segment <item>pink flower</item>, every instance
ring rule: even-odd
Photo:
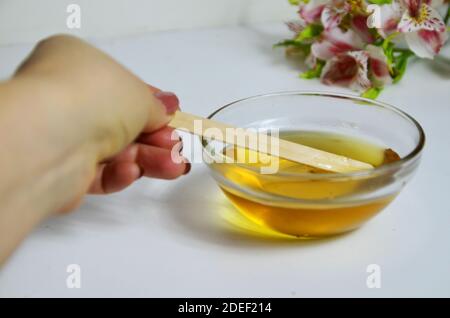
[[[367,24],[367,17],[362,15],[356,15],[352,17],[351,22],[351,27],[359,36],[364,42],[369,43],[369,44],[374,42],[375,40],[374,35],[371,33],[369,28]]]
[[[311,0],[306,3],[306,4],[302,2],[300,4],[300,8],[299,13],[301,18],[307,23],[312,23],[319,22],[321,18],[322,12],[326,5],[330,2],[332,1],[328,0]]]
[[[380,5],[379,7],[380,9],[379,16],[381,24],[378,30],[381,36],[385,38],[391,34],[397,31],[397,27],[402,15],[403,9],[400,2],[397,0],[393,0],[391,4]],[[370,19],[372,19],[376,16],[371,14]],[[369,24],[376,25],[375,21],[373,21]]]
[[[448,38],[444,21],[436,9],[429,5],[425,1],[419,0],[404,0],[404,4],[406,8],[397,27],[398,31],[405,34],[405,39],[410,49],[418,56],[422,58],[428,58],[432,59],[440,50]]]
[[[376,87],[382,87],[387,84],[392,84],[392,78],[389,71],[388,62],[387,58],[384,53],[383,49],[377,46],[372,45],[368,45],[366,48],[369,58],[369,76],[372,82],[372,85]]]
[[[309,70],[300,77],[307,78],[319,77],[324,84],[345,86],[358,91],[365,91],[364,95],[373,98],[384,86],[400,79],[404,73],[408,58],[414,54],[422,58],[432,58],[437,54],[448,39],[447,28],[442,18],[448,11],[450,0],[401,0],[379,1],[353,0],[289,0],[299,6],[300,21],[287,23],[289,29],[295,33],[295,38],[284,41],[279,44],[301,53]],[[406,44],[410,50],[404,50]],[[385,2],[390,4],[376,5]]]
[[[342,53],[350,51],[359,50],[364,48],[365,43],[358,34],[354,31],[350,29],[345,32],[337,27],[330,30],[326,30],[322,33],[321,38],[319,41],[312,44],[311,49],[312,54],[317,58],[324,60],[328,60]]]
[[[290,31],[294,32],[296,34],[300,33],[304,28],[305,26],[305,24],[303,20],[298,20],[294,21],[290,21],[286,23],[286,24]]]
[[[383,87],[384,85],[392,83],[392,78],[389,71],[387,59],[383,50],[379,47],[372,45],[367,45],[366,50],[352,51],[343,53],[336,56],[326,62],[321,74],[321,81],[328,85],[338,85],[348,87],[357,91],[364,91],[371,87]]]
[[[425,30],[434,31],[445,32],[445,24],[442,18],[438,12],[432,7],[427,4],[426,1],[418,0],[403,0],[406,9],[402,16],[401,20],[398,25],[398,31],[403,33],[407,33],[414,32],[420,30]]]
[[[362,91],[371,87],[371,83],[368,77],[368,65],[369,53],[362,51],[352,51],[350,52],[346,52],[335,56],[326,62],[321,74],[321,80],[324,84],[333,85],[345,86],[357,91]]]
[[[384,38],[396,31],[403,34],[407,44],[411,50],[418,56],[422,58],[433,58],[440,50],[448,37],[444,21],[436,8],[448,5],[441,0],[395,0],[390,4],[380,6],[381,27],[378,31]]]
[[[344,16],[350,12],[351,6],[347,1],[343,0],[333,0],[331,4],[327,4],[323,9],[321,15],[321,21],[325,29],[329,30],[336,27],[341,23]]]

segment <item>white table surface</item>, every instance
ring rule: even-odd
[[[380,99],[399,106],[417,119],[424,127],[428,140],[420,170],[398,199],[382,213],[359,230],[332,240],[304,242],[289,242],[264,240],[236,230],[221,217],[223,210],[230,208],[202,164],[195,164],[190,175],[175,181],[142,180],[121,194],[102,197],[89,197],[81,208],[70,216],[49,220],[33,232],[0,272],[0,296],[28,297],[35,296],[81,297],[86,296],[154,296],[177,297],[256,296],[260,297],[359,296],[377,297],[394,296],[450,296],[450,145],[450,66],[421,61],[412,63],[402,83],[385,89]],[[105,41],[96,43],[148,82],[178,94],[186,111],[206,115],[219,106],[239,98],[267,92],[294,90],[319,90],[348,91],[324,86],[314,80],[298,80],[296,67],[285,60],[282,50],[272,50],[271,45],[288,34],[283,25],[270,24],[249,28],[230,28],[159,33]],[[0,48],[0,76],[7,77],[30,50],[31,46]],[[81,289],[68,289],[66,285],[68,264],[79,264],[81,268]],[[381,268],[381,289],[369,289],[366,285],[368,264],[378,264]]]

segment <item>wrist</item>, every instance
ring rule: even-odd
[[[44,219],[60,209],[67,203],[86,192],[94,176],[96,167],[96,147],[65,126],[72,118],[70,99],[62,89],[55,92],[55,84],[41,80],[28,78],[26,79],[15,79],[0,85],[0,99],[2,103],[0,110],[0,133],[2,137],[0,163],[0,176],[2,180],[0,184],[0,263],[30,230]]]

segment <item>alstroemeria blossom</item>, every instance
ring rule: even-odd
[[[434,8],[420,0],[404,0],[404,4],[407,9],[404,13],[397,27],[398,31],[405,34],[405,39],[410,49],[418,56],[424,58],[433,58],[440,50],[447,39],[446,27],[442,18]]]
[[[379,26],[378,31],[381,36],[385,38],[391,34],[397,31],[397,27],[400,20],[402,16],[403,8],[398,0],[394,0],[389,4],[380,5],[379,8],[380,8],[379,15],[381,25]],[[374,14],[370,18],[374,19]],[[374,22],[370,23],[374,25]]]
[[[322,12],[326,5],[332,1],[330,0],[309,0],[306,4],[302,2],[300,4],[299,14],[300,16],[304,21],[308,23],[312,23],[319,22],[321,18]]]
[[[330,4],[326,5],[323,9],[321,15],[321,20],[323,27],[324,25],[325,30],[329,30],[336,27],[341,23],[344,16],[350,12],[351,6],[346,0],[335,0]]]
[[[301,52],[307,69],[302,78],[320,78],[324,84],[345,86],[358,91],[364,91],[364,97],[375,98],[381,92],[384,86],[400,80],[404,74],[410,57],[433,58],[441,49],[448,38],[448,28],[443,17],[448,15],[450,0],[392,0],[388,1],[360,0],[290,0],[291,4],[299,5],[299,21],[287,23],[289,28],[296,34],[293,38],[279,43],[280,46],[287,46],[287,52]],[[404,50],[408,46],[410,50]]]
[[[436,9],[449,6],[442,0],[393,0],[393,3],[380,6],[381,28],[377,30],[384,38],[397,31],[403,34],[409,48],[418,56],[422,58],[433,58],[440,50],[448,37],[443,19]]]
[[[367,24],[367,17],[365,16],[360,15],[356,15],[354,16],[353,16],[350,23],[351,27],[359,36],[363,41],[370,44],[374,42],[375,40],[374,36],[370,30]]]
[[[368,77],[368,66],[369,54],[364,51],[350,51],[338,55],[327,61],[322,71],[321,80],[324,84],[331,85],[336,85],[348,87],[356,91],[363,91],[371,87],[371,83]]]
[[[443,32],[445,31],[445,24],[442,18],[436,10],[421,0],[404,0],[404,4],[407,10],[403,14],[401,19],[398,25],[398,31],[405,33],[415,32],[421,30],[425,30]]]
[[[330,30],[325,30],[322,34],[321,38],[319,41],[312,44],[311,49],[312,54],[317,58],[324,60],[328,60],[339,54],[349,51],[359,50],[364,48],[365,43],[357,33],[350,29],[346,31],[343,31],[337,27]]]
[[[384,53],[383,49],[377,46],[371,45],[366,46],[366,52],[368,53],[369,59],[369,70],[370,68],[369,76],[374,87],[382,87],[387,84],[392,84],[392,78],[389,71],[388,62],[386,55]]]

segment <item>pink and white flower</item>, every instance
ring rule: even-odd
[[[380,35],[385,38],[391,34],[397,31],[397,27],[400,20],[402,16],[404,9],[401,5],[400,1],[396,0],[393,0],[391,4],[380,5],[379,7],[380,9],[378,17],[380,18],[380,27],[377,29]],[[374,18],[376,16],[372,14],[370,18]],[[375,25],[375,21],[370,24]]]
[[[412,33],[421,30],[425,30],[443,32],[445,31],[445,24],[442,18],[438,12],[432,7],[422,0],[403,0],[403,3],[406,8],[398,25],[398,31],[404,33]]]
[[[334,0],[331,4],[327,4],[323,9],[321,15],[321,20],[323,27],[324,25],[325,30],[329,30],[336,27],[341,23],[344,16],[349,13],[351,9],[351,5],[345,0]]]
[[[292,21],[286,22],[286,24],[290,31],[294,32],[296,34],[300,33],[305,27],[306,26],[304,21],[302,20],[294,20],[296,21]]]
[[[321,74],[321,80],[324,84],[333,85],[345,86],[357,91],[363,91],[371,87],[371,83],[368,77],[368,66],[369,54],[364,51],[349,51],[335,56],[326,62]]]
[[[388,64],[388,60],[382,48],[372,45],[368,45],[366,48],[366,52],[368,53],[369,59],[369,70],[370,68],[369,76],[374,87],[382,87],[387,84],[392,84],[392,78],[390,74]]]
[[[407,44],[416,56],[423,58],[433,58],[440,50],[448,38],[447,29],[442,17],[447,13],[450,0],[392,0],[390,4],[374,5],[375,1],[357,0],[298,0],[290,3],[299,3],[299,21],[287,23],[289,29],[295,33],[295,39],[280,43],[291,49],[301,51],[309,70],[302,76],[306,78],[320,77],[322,82],[329,85],[342,85],[358,91],[366,91],[366,96],[374,96],[387,84],[391,84],[394,78],[399,80],[404,73],[407,59],[412,55],[409,51],[403,50]],[[370,16],[367,10],[372,11]]]
[[[360,50],[364,48],[365,44],[361,38],[356,32],[351,29],[344,31],[337,27],[330,30],[325,30],[322,34],[320,40],[312,44],[311,49],[312,54],[317,58],[324,60],[328,60],[338,55],[349,51]]]
[[[302,2],[300,4],[299,16],[307,23],[313,23],[320,22],[322,12],[326,5],[332,1],[330,0],[309,0],[306,4]]]
[[[364,91],[371,87],[383,87],[384,85],[392,83],[392,78],[389,71],[388,62],[383,50],[379,47],[372,45],[368,45],[365,50],[351,51],[340,54],[327,61],[322,71],[321,78],[322,82],[329,85],[338,85],[348,87],[357,91]]]
[[[371,32],[367,24],[367,17],[362,15],[356,15],[354,16],[353,16],[350,23],[351,23],[351,27],[359,36],[362,40],[369,44],[374,42],[375,40],[374,36]]]
[[[440,50],[448,37],[445,24],[439,13],[432,6],[421,0],[403,0],[406,7],[406,9],[397,27],[398,31],[405,34],[405,39],[410,49],[418,56],[422,58],[428,58],[432,59]]]
[[[384,38],[395,32],[399,32],[403,34],[408,46],[418,57],[425,58],[433,58],[440,50],[448,37],[445,24],[441,16],[436,8],[440,8],[444,6],[449,6],[442,0],[395,0],[390,4],[380,6],[381,27],[378,31]]]

